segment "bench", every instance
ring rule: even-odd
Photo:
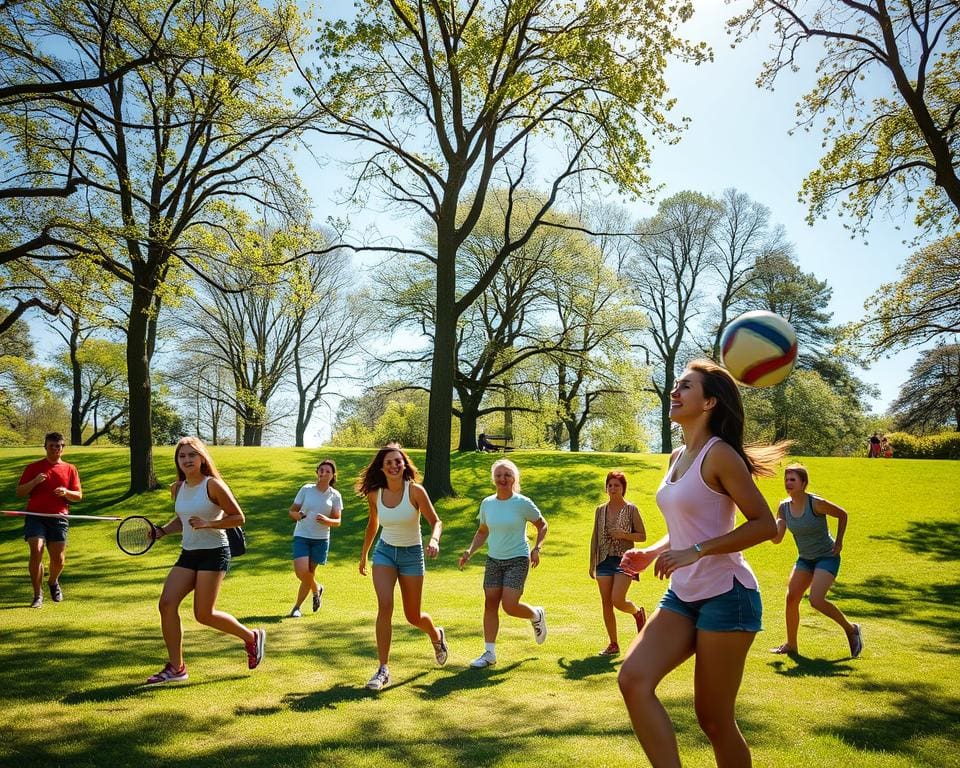
[[[487,435],[482,435],[487,444],[485,445],[478,441],[478,450],[482,452],[509,452],[514,450],[513,439],[505,436]]]

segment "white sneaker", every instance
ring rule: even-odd
[[[302,612],[300,608],[295,607],[291,611],[289,615],[292,618],[302,618]]]
[[[534,607],[535,616],[531,621],[533,628],[536,642],[538,645],[543,643],[547,636],[547,627],[545,617],[545,612],[543,607]]]
[[[493,652],[485,651],[482,655],[470,662],[470,668],[483,668],[495,665],[497,661],[496,656]]]
[[[379,691],[381,690],[390,683],[390,677],[388,669],[386,665],[384,665],[379,667],[374,676],[367,682],[365,687],[370,690]]]

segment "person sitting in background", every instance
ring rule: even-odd
[[[496,452],[499,450],[497,446],[490,442],[486,437],[485,433],[481,432],[478,437],[478,450],[485,452]]]

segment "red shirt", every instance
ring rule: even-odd
[[[27,511],[54,514],[69,514],[69,505],[66,499],[55,495],[54,490],[62,486],[69,490],[80,491],[81,487],[78,472],[75,466],[69,463],[61,461],[56,464],[52,464],[44,458],[28,465],[22,475],[18,485],[22,485],[42,473],[46,473],[46,480],[34,487],[29,496],[27,503]]]

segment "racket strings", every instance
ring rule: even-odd
[[[152,545],[154,541],[153,531],[154,527],[150,521],[142,517],[132,517],[123,521],[117,531],[117,542],[120,549],[129,554],[141,554],[147,551]]]

